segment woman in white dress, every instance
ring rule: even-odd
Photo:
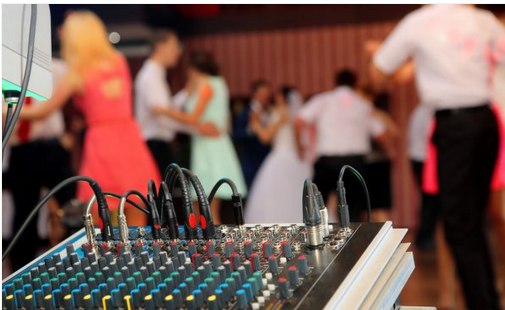
[[[302,193],[303,181],[312,175],[312,165],[308,162],[301,161],[297,155],[295,137],[292,121],[302,103],[301,96],[295,90],[285,87],[276,97],[276,103],[270,114],[269,121],[265,124],[260,121],[258,115],[252,115],[250,122],[250,127],[259,136],[261,143],[272,143],[272,150],[263,163],[253,183],[247,203],[245,218],[246,223],[301,223],[303,219],[302,212]]]

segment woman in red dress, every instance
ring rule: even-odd
[[[62,55],[68,66],[67,74],[55,88],[52,98],[44,104],[33,107],[24,107],[20,115],[21,119],[31,120],[44,118],[53,111],[60,108],[72,97],[75,104],[83,114],[87,124],[87,128],[79,174],[88,176],[97,180],[103,190],[121,194],[130,189],[136,189],[145,192],[148,180],[153,179],[159,184],[160,176],[153,159],[143,139],[132,112],[132,81],[126,60],[121,54],[114,49],[108,39],[104,24],[94,13],[87,11],[77,11],[69,15],[64,22],[61,35]],[[130,226],[145,225],[146,217],[128,207],[125,211]],[[77,190],[77,198],[86,202],[93,193],[87,184],[79,183]],[[118,201],[111,201],[109,206],[112,212],[117,209]]]

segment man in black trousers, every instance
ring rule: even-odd
[[[374,55],[371,65],[372,80],[377,84],[384,78],[392,75],[406,62],[412,59],[415,67],[417,89],[422,103],[430,105],[435,111],[436,128],[432,139],[437,149],[437,169],[439,189],[439,201],[445,229],[446,238],[455,260],[458,274],[461,280],[468,310],[489,310],[502,309],[496,289],[492,264],[484,226],[491,181],[498,151],[498,127],[497,120],[490,107],[491,91],[488,81],[490,67],[486,55],[497,56],[495,60],[504,62],[505,29],[491,13],[466,5],[450,5],[426,6],[411,13],[401,21]]]

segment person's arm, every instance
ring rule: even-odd
[[[392,78],[396,83],[402,84],[406,84],[414,80],[415,74],[415,67],[414,62],[411,60],[404,64],[403,64],[401,68],[396,71]]]
[[[31,121],[43,119],[47,117],[53,112],[60,109],[67,103],[70,98],[77,90],[77,84],[70,74],[66,74],[54,89],[52,97],[47,101],[39,105],[35,106],[23,106],[23,107],[19,116],[19,119],[23,120],[27,120]]]
[[[373,54],[369,67],[370,80],[375,89],[380,89],[389,78],[394,77],[395,73],[412,57],[415,40],[415,29],[416,25],[412,23],[412,16],[403,19],[395,28],[392,32],[382,44],[373,43],[367,46],[368,53]],[[406,67],[406,73],[413,68]]]
[[[307,125],[315,123],[319,117],[321,113],[324,113],[324,109],[326,102],[324,95],[316,95],[305,104],[301,108],[294,122],[294,127],[295,137],[298,155],[300,159],[304,160],[305,151],[305,147],[303,143],[303,133],[307,127]]]
[[[250,121],[252,130],[256,133],[261,143],[266,145],[271,143],[273,138],[282,124],[285,122],[286,118],[284,115],[281,115],[276,119],[268,123],[266,126],[261,123],[258,117],[255,113],[251,113],[251,119]],[[281,113],[285,113],[283,110]]]
[[[396,158],[397,154],[395,145],[392,143],[393,141],[390,136],[388,132],[385,131],[385,132],[375,137],[374,138],[374,139],[380,147],[386,154],[387,158],[388,158],[393,161]]]
[[[200,118],[205,110],[212,96],[212,90],[209,85],[205,84],[199,92],[197,102],[194,110],[190,113],[186,113],[182,111],[177,110],[166,107],[162,107],[158,106],[153,107],[154,113],[161,114],[168,116],[180,122],[192,125],[198,125]]]
[[[299,158],[303,160],[305,152],[305,147],[303,144],[302,134],[304,131],[307,125],[306,121],[302,118],[298,116],[295,120],[294,125],[295,140],[296,144],[297,152]]]

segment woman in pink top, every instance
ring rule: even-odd
[[[106,31],[102,22],[94,13],[87,11],[78,11],[69,15],[65,21],[62,30],[62,55],[68,66],[67,74],[56,87],[51,99],[44,104],[34,107],[24,107],[19,118],[30,120],[44,118],[53,111],[60,108],[72,97],[76,105],[83,113],[87,126],[82,159],[79,174],[88,176],[97,180],[103,190],[121,194],[130,189],[135,189],[145,193],[148,180],[153,178],[158,185],[160,176],[153,159],[142,137],[132,112],[132,81],[125,57],[115,50],[108,40]],[[127,207],[126,211],[129,225],[145,225],[145,219],[139,212]],[[87,184],[78,183],[77,198],[85,202],[94,194]],[[117,209],[118,201],[111,201],[110,206],[112,211]]]

